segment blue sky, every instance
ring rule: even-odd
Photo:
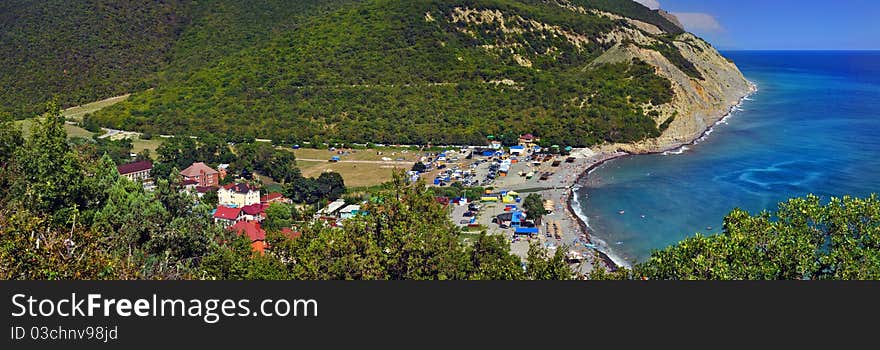
[[[709,41],[719,49],[734,50],[738,49],[749,50],[880,50],[880,0],[679,0],[635,0],[653,8],[658,7],[676,14],[690,31]]]

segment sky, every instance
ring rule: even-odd
[[[661,8],[676,15],[689,31],[699,35],[721,50],[880,50],[880,0],[671,0],[635,0],[651,8]]]

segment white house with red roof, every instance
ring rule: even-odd
[[[221,187],[218,191],[218,204],[226,206],[232,206],[240,208],[250,205],[260,203],[260,192],[256,187],[248,184],[240,183],[232,183]]]
[[[235,224],[244,220],[243,212],[241,208],[236,208],[224,206],[220,205],[222,206],[218,206],[213,215],[214,222],[224,227],[229,227]]]
[[[262,222],[267,216],[265,212],[269,205],[270,204],[257,203],[248,205],[241,208],[242,212],[242,218],[247,221],[251,221]]]

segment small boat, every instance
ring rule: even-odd
[[[624,210],[620,210],[618,213],[621,215],[625,214],[625,211]]]

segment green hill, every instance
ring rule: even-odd
[[[501,0],[441,1],[370,0],[366,1],[254,1],[245,3],[219,0],[157,4],[81,5],[69,16],[60,3],[54,11],[68,23],[81,23],[89,18],[99,24],[33,32],[32,28],[46,28],[47,23],[21,24],[16,14],[6,14],[1,24],[19,35],[46,37],[41,56],[31,57],[12,49],[6,59],[45,68],[10,71],[5,63],[0,82],[24,87],[1,95],[9,113],[33,112],[48,96],[58,96],[64,105],[131,91],[135,93],[126,101],[92,115],[102,125],[157,134],[218,134],[267,138],[289,142],[334,141],[423,144],[428,143],[483,143],[488,134],[509,138],[524,132],[536,133],[547,142],[580,146],[604,142],[629,142],[659,135],[658,123],[643,107],[671,101],[670,81],[654,74],[654,68],[640,61],[598,65],[590,63],[618,42],[608,34],[625,27],[665,43],[682,30],[655,12],[631,1]],[[650,34],[617,17],[597,13],[594,8],[656,25],[665,32]],[[686,72],[689,63],[669,45],[655,48]],[[93,59],[82,62],[62,59],[82,47],[93,51]],[[59,77],[57,72],[65,63],[77,68],[76,79]],[[33,13],[38,5],[8,5],[10,12]],[[129,24],[110,14],[111,9],[137,18]],[[118,30],[106,34],[107,23],[118,23]],[[153,30],[138,30],[146,21]]]

